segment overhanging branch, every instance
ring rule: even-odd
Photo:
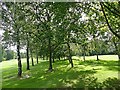
[[[109,29],[114,35],[120,39],[120,35],[119,35],[115,32],[114,32],[109,23],[104,10],[102,2],[100,2],[100,5],[105,18],[107,24]]]

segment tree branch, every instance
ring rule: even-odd
[[[105,18],[107,24],[109,29],[114,35],[120,39],[120,35],[119,35],[113,31],[109,23],[104,10],[102,2],[100,2],[100,5]]]

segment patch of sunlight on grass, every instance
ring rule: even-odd
[[[99,59],[102,60],[113,60],[117,61],[118,59],[118,55],[98,55]],[[85,56],[85,59],[88,60],[96,60],[97,58],[97,56],[95,55],[93,56]],[[81,60],[83,60],[83,56],[79,57],[77,56],[73,56],[73,58]]]
[[[118,58],[118,55],[99,55],[99,59],[102,60],[116,60],[117,62]]]
[[[104,71],[102,70],[100,71],[94,75],[97,79],[98,77],[98,81],[101,82],[105,80],[105,79],[109,77],[113,77],[118,78],[118,72],[114,71]]]

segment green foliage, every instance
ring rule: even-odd
[[[14,59],[14,51],[10,50],[6,50],[6,57],[5,55],[6,60]]]

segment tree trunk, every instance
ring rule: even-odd
[[[99,60],[98,53],[97,55],[97,60]]]
[[[2,45],[0,43],[0,62],[2,62],[2,56],[3,58],[2,49]]]
[[[53,64],[55,62],[54,59],[54,50],[52,54]]]
[[[26,51],[27,59],[27,70],[30,70],[29,63],[29,44],[28,35],[27,38],[27,47]]]
[[[85,63],[85,45],[83,45],[83,59]]]
[[[83,57],[84,63],[85,61],[85,54],[84,52]]]
[[[60,61],[60,56],[58,58]]]
[[[38,52],[36,48],[36,59],[38,65]]]
[[[20,44],[19,37],[19,33],[17,33],[17,53],[18,65],[18,77],[21,77],[22,75],[22,67],[20,54]]]
[[[33,57],[32,50],[33,49],[30,49],[31,58],[32,64],[33,67],[34,65]]]
[[[49,42],[48,40],[49,44],[48,46],[49,52],[49,71],[52,71],[52,57],[51,44],[51,39],[49,37]]]
[[[120,53],[118,56],[119,62],[120,60]]]
[[[69,55],[68,57],[70,64],[71,62],[71,67],[73,67],[73,64],[71,52],[69,43],[67,43]]]

